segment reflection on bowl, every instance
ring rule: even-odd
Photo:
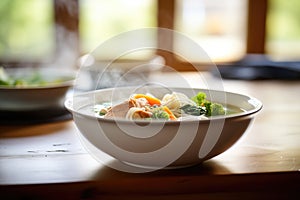
[[[66,70],[51,68],[41,68],[37,69],[29,68],[11,68],[6,70],[7,74],[12,77],[16,77],[20,79],[31,76],[34,74],[38,74],[43,81],[43,84],[32,84],[18,86],[10,85],[0,85],[0,111],[10,111],[15,112],[24,111],[28,112],[33,111],[44,110],[53,108],[62,107],[67,93],[72,86],[75,78],[75,72],[72,70]]]
[[[117,96],[119,102],[132,94],[133,88],[122,87],[124,88],[106,89],[82,93],[66,100],[65,107],[73,113],[74,120],[80,131],[79,135],[87,149],[97,160],[104,161],[103,155],[99,153],[101,151],[111,156],[124,163],[149,169],[172,168],[191,166],[200,163],[217,155],[225,151],[238,141],[248,128],[255,115],[262,107],[262,103],[256,99],[245,95],[221,91],[185,88],[164,88],[150,87],[140,92],[148,92],[160,98],[164,94],[170,91],[180,92],[185,94],[190,97],[199,92],[205,92],[209,98],[215,102],[219,102],[226,106],[232,106],[240,108],[241,112],[204,119],[194,119],[182,121],[149,121],[145,120],[139,121],[134,121],[122,119],[107,119],[96,116],[93,110],[93,105],[113,100]]]

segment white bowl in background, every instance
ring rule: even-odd
[[[21,78],[30,76],[35,73],[38,73],[46,83],[42,85],[14,86],[10,86],[0,85],[0,111],[15,112],[27,112],[50,109],[53,108],[62,107],[67,93],[72,86],[75,78],[75,71],[71,70],[67,70],[54,68],[29,68],[26,67],[22,68],[9,68],[4,71],[10,76],[15,76]],[[51,83],[50,82],[58,79],[62,79],[59,82]]]

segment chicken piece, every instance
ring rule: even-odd
[[[133,102],[129,100],[130,101],[126,101],[120,104],[114,106],[110,108],[104,116],[104,118],[124,118],[125,120],[126,116],[127,113],[131,107],[135,107],[134,106]]]
[[[151,112],[148,111],[148,107],[149,105],[148,101],[144,98],[134,99],[135,98],[130,98],[130,99],[120,104],[114,106],[110,108],[104,116],[104,118],[124,118],[130,119],[147,118],[151,116]]]
[[[134,106],[135,107],[141,108],[147,106],[149,106],[149,104],[147,100],[148,99],[142,98],[134,99],[136,98],[130,98],[130,100],[129,100]]]
[[[134,119],[139,119],[150,118],[152,114],[152,113],[145,110],[145,108],[132,107],[132,109],[131,107],[127,113],[126,118],[131,120]]]

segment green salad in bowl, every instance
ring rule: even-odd
[[[65,75],[55,76],[51,75],[49,76],[40,70],[24,69],[19,69],[19,71],[17,74],[17,69],[5,69],[2,67],[0,67],[0,86],[5,87],[34,87],[45,86],[55,84],[59,84],[67,81],[71,81],[74,77],[69,75]],[[12,73],[8,72],[12,71]]]
[[[12,111],[16,112],[25,111],[32,111],[45,110],[59,107],[63,107],[63,102],[66,95],[69,90],[73,85],[73,82],[75,78],[75,70],[69,70],[54,68],[30,68],[26,67],[22,68],[4,68],[0,67],[0,111]]]

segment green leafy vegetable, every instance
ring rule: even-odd
[[[223,115],[225,114],[225,110],[223,105],[218,103],[212,102],[206,99],[206,94],[202,92],[199,92],[197,95],[191,98],[194,102],[196,102],[198,106],[203,107],[204,107],[206,111],[205,115],[208,116],[212,116]]]
[[[4,85],[7,86],[12,84],[13,82],[13,80],[11,80],[5,71],[1,66],[0,68],[0,85]]]
[[[191,104],[187,104],[181,107],[181,109],[182,109],[184,113],[196,116],[200,116],[201,115],[206,114],[206,109],[205,107],[190,105]]]
[[[169,114],[165,111],[160,108],[155,108],[152,114],[151,118],[154,119],[164,119],[169,120]]]

